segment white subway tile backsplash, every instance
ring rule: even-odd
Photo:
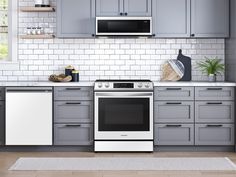
[[[224,61],[225,49],[225,39],[169,39],[133,38],[106,38],[84,39],[18,39],[18,58],[20,65],[19,70],[13,71],[4,71],[0,72],[0,81],[8,81],[20,80],[24,81],[31,80],[36,81],[47,80],[49,75],[54,73],[58,74],[64,72],[65,65],[74,65],[80,72],[80,81],[93,81],[97,79],[149,79],[156,81],[161,80],[161,69],[163,64],[170,59],[176,59],[178,54],[178,49],[183,49],[183,54],[192,58],[192,75],[193,80],[207,80],[207,77],[203,75],[196,67],[196,62],[204,59],[204,57],[218,57]],[[26,27],[38,25],[47,28],[53,28],[53,31],[56,31],[56,13],[31,13],[19,12],[18,29],[19,34],[24,33]],[[19,0],[19,6],[34,6],[34,0]],[[56,0],[51,0],[52,5],[56,5]],[[224,75],[217,78],[224,81]]]

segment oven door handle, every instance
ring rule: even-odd
[[[151,96],[154,94],[152,93],[129,93],[119,92],[117,93],[95,93],[96,96]]]

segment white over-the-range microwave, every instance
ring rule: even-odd
[[[96,35],[99,36],[151,36],[152,34],[152,17],[96,17]]]

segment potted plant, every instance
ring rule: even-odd
[[[217,58],[218,57],[213,58],[209,58],[205,57],[205,59],[207,60],[203,61],[197,63],[197,67],[200,68],[200,69],[203,73],[208,75],[208,81],[215,82],[216,80],[216,75],[218,74],[222,74],[224,72],[225,68],[224,64],[221,63],[222,60]]]

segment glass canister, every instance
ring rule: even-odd
[[[79,82],[79,71],[77,70],[73,70],[72,73],[72,82]]]

